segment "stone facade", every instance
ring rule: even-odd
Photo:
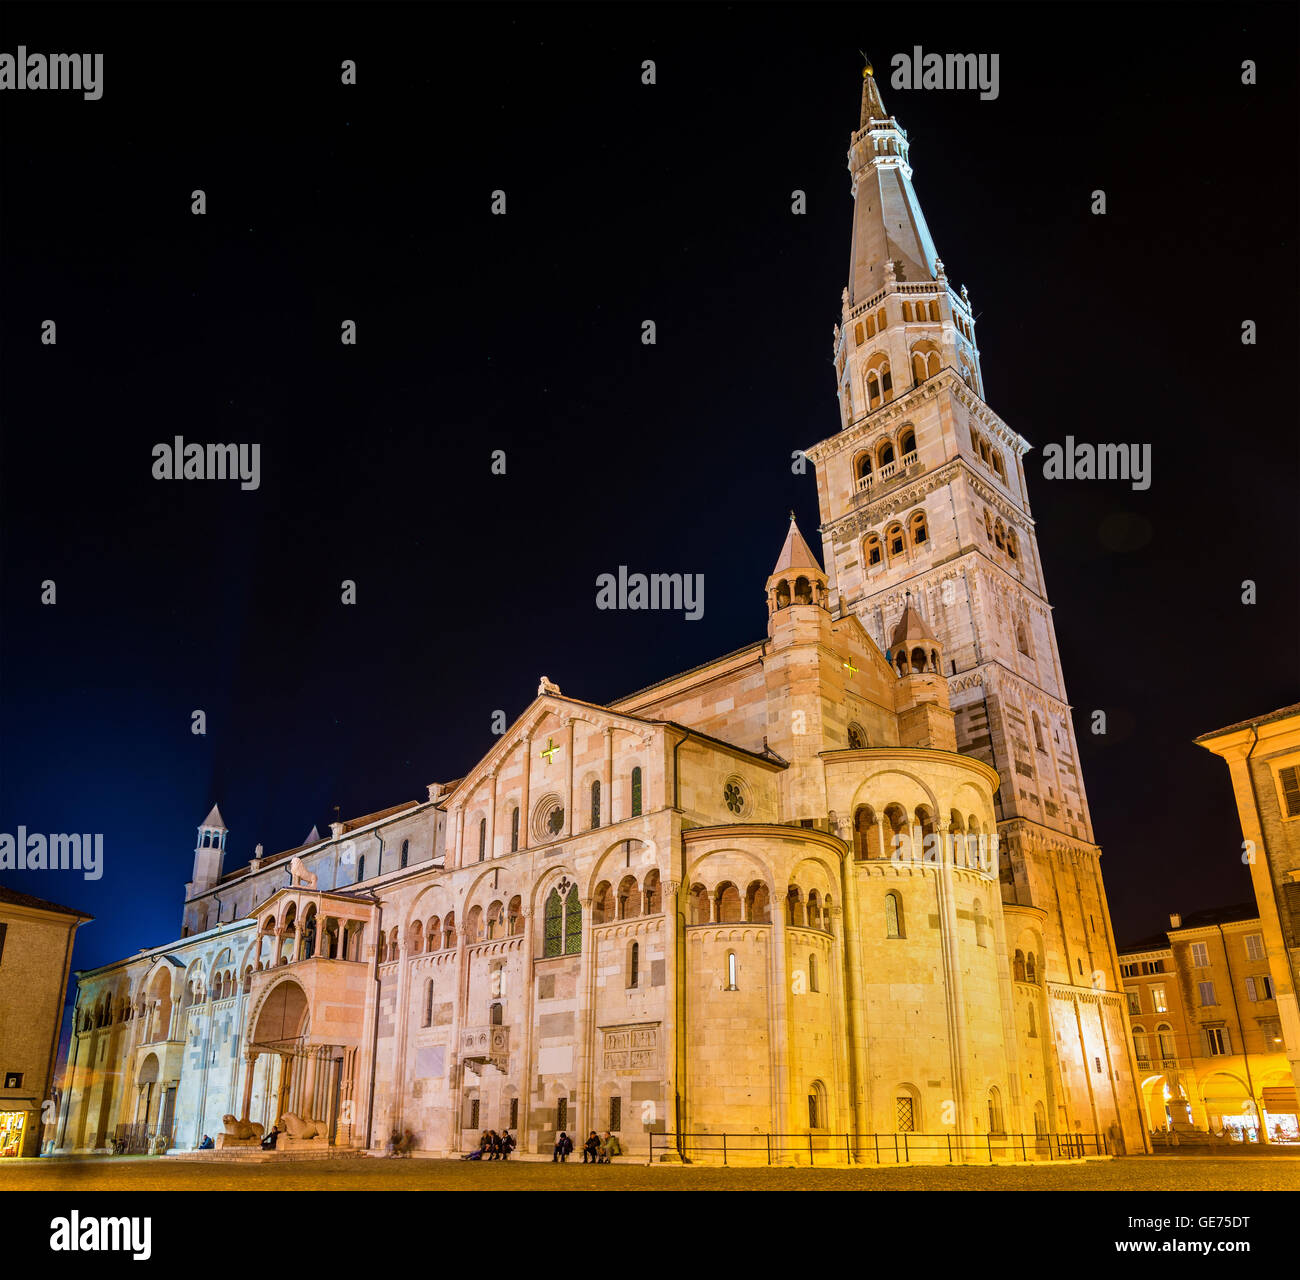
[[[46,1102],[54,1096],[54,1073],[76,928],[91,918],[82,913],[0,886],[0,1142],[0,1158],[40,1155]]]
[[[650,1134],[741,1135],[852,1155],[900,1133],[995,1143],[1095,1134],[1140,1150],[1145,1142],[1118,969],[1018,458],[1025,444],[983,406],[969,305],[949,290],[926,233],[886,262],[870,258],[894,233],[871,223],[870,184],[889,183],[889,202],[922,228],[901,130],[868,114],[880,98],[870,77],[851,157],[856,191],[854,288],[837,338],[846,430],[815,448],[827,571],[792,523],[767,586],[767,638],[605,706],[567,697],[544,677],[536,699],[464,778],[430,787],[428,799],[341,824],[297,849],[223,874],[226,828],[215,808],[201,829],[180,940],[81,977],[80,1011],[107,996],[120,1018],[77,1031],[76,1057],[86,1065],[60,1124],[61,1149],[99,1147],[118,1125],[141,1124],[188,1148],[231,1116],[268,1125],[285,1112],[320,1119],[336,1144],[372,1148],[409,1126],[423,1152],[463,1151],[485,1128],[511,1128],[524,1151],[548,1152],[558,1131],[613,1130],[641,1154]],[[875,565],[863,560],[866,533],[898,513],[905,536]],[[926,375],[905,395],[881,384],[884,361],[904,371],[912,354]],[[891,461],[877,445],[897,432]]]

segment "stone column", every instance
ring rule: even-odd
[[[786,960],[786,939],[785,908],[783,903],[781,910],[773,912],[772,939],[772,1044],[773,1080],[772,1133],[788,1133],[787,1113],[789,1108],[788,1085],[788,1046],[787,993],[789,978]]]
[[[487,828],[485,858],[492,858],[496,857],[495,838],[495,823],[497,807],[497,795],[498,771],[494,769],[490,774],[490,797],[487,818]]]
[[[532,1068],[533,1026],[537,979],[535,972],[535,945],[533,925],[534,913],[521,902],[521,916],[523,931],[524,962],[522,966],[524,989],[524,1004],[522,1024],[522,1041],[519,1076],[521,1082],[519,1123],[516,1138],[520,1154],[527,1150],[525,1143],[529,1129],[533,1083],[535,1079]]]
[[[530,846],[530,808],[531,752],[532,734],[527,732],[523,739],[523,763],[521,785],[520,818],[520,835],[519,846],[520,852]]]
[[[861,938],[857,878],[852,858],[842,863],[842,896],[844,915],[843,945],[845,962],[847,1020],[853,1124],[860,1155],[865,1136],[870,1132],[866,1051],[865,999],[861,959]]]
[[[575,720],[568,716],[567,777],[566,802],[566,835],[572,836],[575,829],[574,763],[576,736]]]
[[[315,1103],[316,1078],[318,1051],[315,1047],[309,1047],[306,1062],[301,1109],[304,1118],[317,1119]]]
[[[678,1035],[685,1036],[685,1027],[679,1027],[677,1019],[679,983],[684,981],[685,975],[678,972],[679,899],[680,882],[669,880],[661,882],[662,905],[665,918],[664,937],[665,980],[662,1022],[662,1046],[666,1083],[663,1117],[666,1132],[675,1132],[677,1128],[677,1102],[681,1084],[678,1072]]]
[[[254,1082],[254,1074],[258,1057],[258,1052],[251,1052],[246,1054],[246,1067],[241,1114],[241,1118],[245,1123],[250,1120],[251,1101]]]
[[[583,982],[581,1090],[578,1104],[582,1118],[581,1133],[596,1128],[596,1100],[594,1094],[595,1012],[597,959],[592,922],[592,899],[583,897],[580,901],[583,914],[582,923]]]
[[[603,791],[601,810],[602,814],[602,823],[607,826],[613,824],[612,808],[613,786],[613,747],[614,729],[612,725],[604,729],[605,743],[605,753]]]

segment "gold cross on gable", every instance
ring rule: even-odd
[[[560,748],[554,744],[552,739],[548,736],[548,743],[546,748],[543,748],[539,754],[548,758],[548,765],[553,762],[554,755],[558,752]]]
[[[851,678],[859,669],[853,665],[851,659],[843,662],[842,664],[849,672]]]

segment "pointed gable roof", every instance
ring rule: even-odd
[[[228,830],[220,813],[218,805],[214,803],[213,807],[201,825],[203,828],[207,828],[223,830]]]
[[[800,532],[795,519],[792,513],[786,539],[773,571],[773,576],[800,569],[811,569],[820,576],[823,572],[821,566]]]
[[[301,847],[305,847],[319,843],[321,839],[316,825],[313,826],[305,838]]]

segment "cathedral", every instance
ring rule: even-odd
[[[767,634],[740,649],[603,706],[567,694],[543,676],[535,700],[462,778],[429,786],[427,797],[338,823],[294,849],[226,869],[227,827],[216,805],[199,828],[179,939],[79,976],[76,1020],[49,1150],[194,1149],[209,1134],[222,1146],[249,1145],[278,1122],[290,1150],[375,1150],[408,1129],[420,1154],[467,1152],[486,1128],[511,1130],[522,1152],[549,1154],[559,1132],[613,1131],[630,1155],[702,1158],[722,1135],[811,1159],[818,1150],[862,1160],[881,1150],[1007,1152],[1146,1148],[1125,999],[1026,489],[1023,438],[986,405],[972,303],[950,283],[912,186],[909,143],[867,68],[848,158],[854,207],[848,282],[833,339],[840,429],[803,453],[816,466],[822,546],[815,553],[791,517],[765,585]]]

